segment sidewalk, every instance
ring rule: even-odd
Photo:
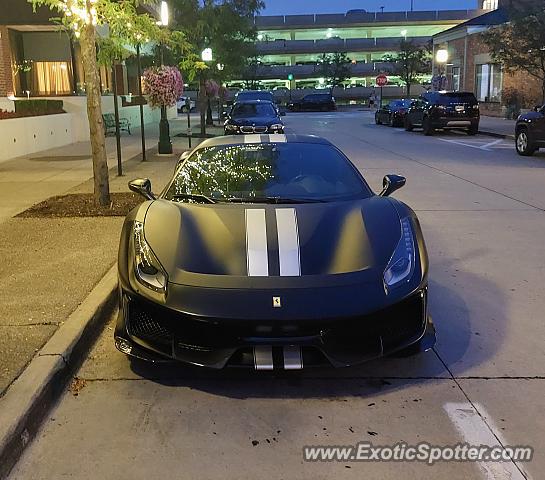
[[[510,120],[499,117],[494,117],[486,116],[482,115],[480,121],[479,131],[483,134],[500,137],[514,139],[515,126],[516,120]]]
[[[60,195],[92,177],[92,166],[90,142],[80,142],[70,145],[35,153],[26,157],[20,157],[0,163],[0,224],[4,221],[33,205],[54,195]],[[132,135],[123,132],[121,137],[122,157],[122,162],[141,155],[141,137],[139,128],[135,128]],[[186,117],[180,117],[170,120],[170,125],[172,142],[183,149],[187,148],[187,140],[175,136],[180,133],[186,131]],[[152,151],[156,150],[158,139],[158,124],[148,124],[145,131],[146,135],[146,147]],[[106,146],[109,168],[117,166],[116,138],[111,136],[106,138]],[[110,179],[117,175],[117,170],[110,172]]]
[[[11,216],[48,197],[70,193],[90,193],[93,189],[92,171],[88,142],[39,153],[29,158],[20,158],[0,164],[0,259],[0,302],[2,309],[0,316],[0,398],[21,373],[37,352],[81,303],[116,261],[122,217],[23,218]],[[149,148],[147,162],[141,162],[140,137],[137,131],[130,137],[123,136],[123,176],[118,178],[116,169],[115,138],[107,138],[110,170],[110,186],[112,192],[128,192],[127,181],[136,177],[149,177],[155,191],[160,191],[171,175],[180,154],[187,149],[187,139],[174,136],[183,129],[178,120],[170,122],[174,152],[172,156],[156,156],[157,128],[149,127],[147,136]]]

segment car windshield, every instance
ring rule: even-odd
[[[393,108],[407,108],[409,107],[411,102],[407,100],[397,100],[399,101],[394,101],[390,103],[390,107]]]
[[[243,103],[241,104],[236,104],[233,109],[232,117],[237,118],[243,117],[270,116],[276,116],[276,112],[272,104],[268,103]]]
[[[355,168],[339,150],[329,145],[305,143],[268,143],[261,144],[224,145],[200,149],[187,159],[179,169],[164,195],[166,200],[219,202],[223,201],[261,203],[297,203],[330,201],[371,197],[372,193],[367,185]]]
[[[273,97],[271,93],[269,92],[240,92],[242,93],[238,93],[236,97],[237,101],[248,100],[263,100],[272,101]]]

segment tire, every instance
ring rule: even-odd
[[[389,126],[391,127],[395,127],[396,125],[395,119],[394,119],[393,115],[390,115],[389,118]]]
[[[375,114],[375,121],[376,125],[380,125],[383,123],[380,120],[380,119],[379,115]]]
[[[431,124],[429,117],[425,117],[423,120],[422,126],[423,130],[423,134],[427,136],[430,136],[434,134],[434,129]]]
[[[467,134],[471,136],[473,136],[477,134],[479,130],[479,129],[478,125],[471,125],[471,127],[467,130]]]
[[[406,131],[411,132],[413,131],[414,127],[411,122],[408,116],[406,116],[404,122],[404,127]]]
[[[527,129],[523,128],[516,132],[515,144],[516,148],[518,154],[522,156],[530,156],[534,154],[536,150],[536,148],[533,144]]]

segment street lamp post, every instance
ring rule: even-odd
[[[143,106],[142,78],[141,66],[140,45],[138,42],[136,46],[137,60],[138,89],[139,101],[140,121],[141,127],[141,133],[142,155],[142,161],[146,161],[146,149],[145,132]]]
[[[206,96],[205,79],[203,74],[201,72],[200,76],[199,97],[200,116],[201,130],[201,136],[206,137],[206,114],[205,110],[207,102],[206,101]],[[201,53],[201,58],[203,62],[207,63],[213,61],[213,53],[212,48],[208,47],[203,49]]]
[[[167,108],[163,105],[161,108],[161,117],[159,127],[159,133],[158,154],[172,154],[173,152],[169,129],[169,125],[167,117]],[[163,27],[167,27],[169,22],[169,16],[168,5],[166,1],[161,1],[161,24]],[[164,66],[164,44],[161,44],[160,51],[161,66]]]

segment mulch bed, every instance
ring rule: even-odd
[[[31,207],[17,215],[17,217],[28,218],[38,218],[42,217],[49,218],[82,217],[96,217],[125,216],[135,207],[143,201],[143,197],[131,192],[126,192],[122,193],[110,193],[111,205],[106,207],[102,207],[95,205],[93,194],[87,193],[62,195],[52,197]]]

